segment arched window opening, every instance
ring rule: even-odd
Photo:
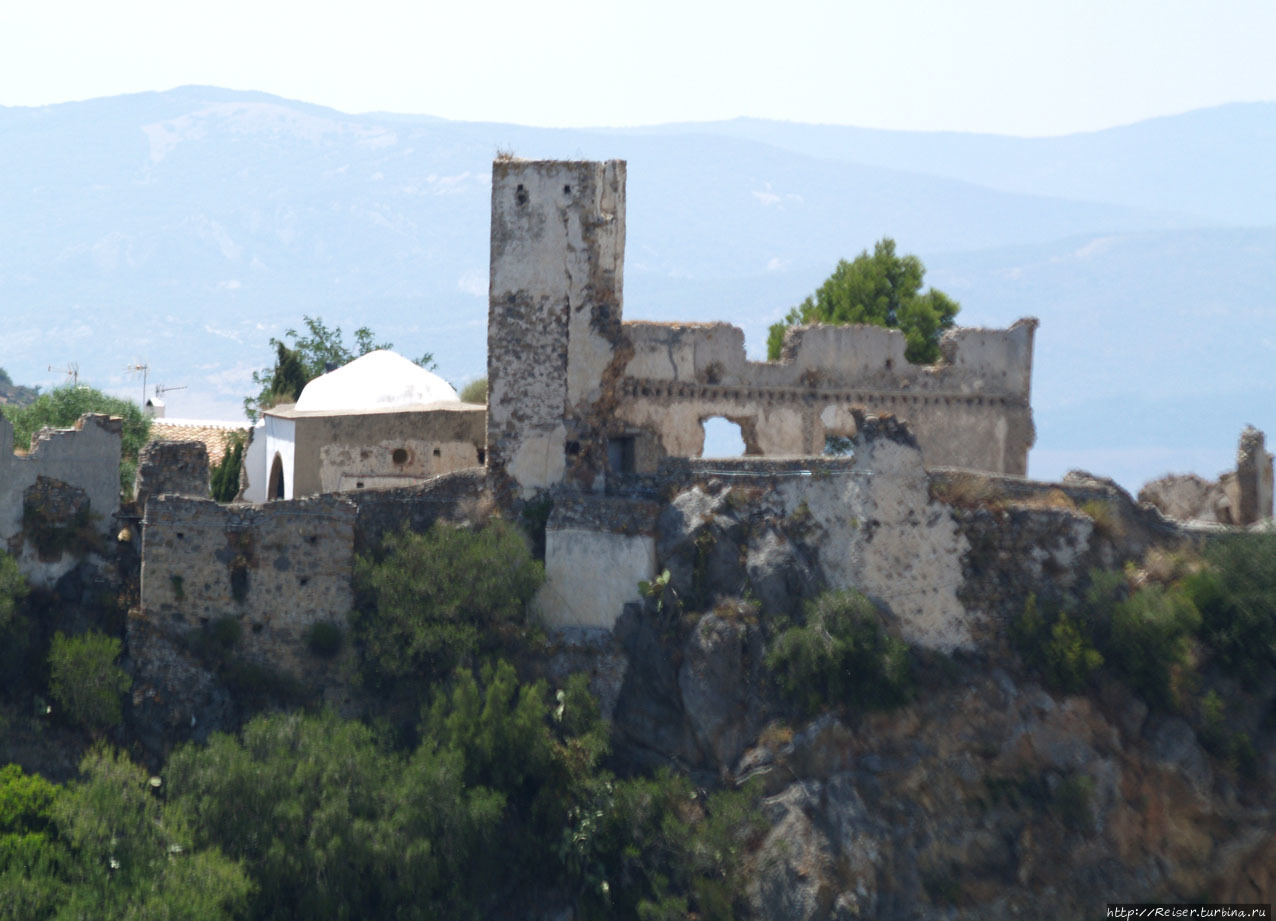
[[[745,456],[746,446],[741,431],[740,425],[722,417],[711,417],[703,421],[704,443],[700,456],[708,458],[724,458]]]

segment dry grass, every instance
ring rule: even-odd
[[[931,480],[930,493],[932,500],[944,503],[957,508],[970,508],[999,509],[1002,504],[1002,498],[994,482],[987,475],[976,473],[960,473],[946,476],[943,480]]]
[[[1109,500],[1093,499],[1085,502],[1081,505],[1079,510],[1084,514],[1092,519],[1096,532],[1111,539],[1121,538],[1125,533],[1125,527],[1115,503]]]
[[[1071,511],[1078,511],[1076,504],[1063,490],[1054,487],[1043,493],[1039,493],[1019,499],[1014,499],[1014,505],[1027,508],[1056,509]]]

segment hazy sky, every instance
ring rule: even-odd
[[[259,90],[355,112],[377,110],[554,126],[620,125],[750,116],[904,129],[946,129],[1036,135],[1094,129],[1226,102],[1276,99],[1276,0],[782,0],[641,0],[542,0],[538,2],[255,0],[0,0],[0,105],[37,105],[196,83]]]

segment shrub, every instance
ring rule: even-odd
[[[1029,595],[1023,614],[1012,624],[1012,639],[1025,660],[1039,670],[1048,686],[1065,693],[1078,693],[1087,686],[1092,675],[1102,666],[1104,659],[1080,624],[1061,611],[1048,620],[1039,610],[1035,595]]]
[[[1125,530],[1118,508],[1114,502],[1108,500],[1092,499],[1084,502],[1080,507],[1081,512],[1091,518],[1094,523],[1094,529],[1098,534],[1113,539],[1121,538]]]
[[[907,645],[885,633],[877,610],[870,600],[856,592],[826,593],[806,605],[806,625],[788,628],[777,637],[766,657],[766,665],[772,671],[783,695],[809,716],[832,704],[867,709],[889,708],[908,701],[912,690],[911,664]]]
[[[1217,661],[1251,687],[1276,665],[1276,534],[1247,534],[1226,537],[1213,542],[1204,550],[1207,568],[1188,576],[1184,581],[1185,590],[1201,613],[1201,638],[1214,652]]]
[[[486,404],[488,397],[488,381],[486,377],[482,377],[469,382],[462,390],[460,394],[460,398],[462,402],[479,404]]]
[[[0,552],[0,631],[10,624],[19,605],[30,591],[25,577],[21,572],[15,559],[6,553]]]
[[[306,643],[311,652],[321,658],[333,658],[339,653],[344,643],[344,631],[340,625],[331,621],[322,621],[312,624],[307,630],[305,636]]]
[[[93,730],[100,730],[116,726],[122,718],[121,696],[131,687],[131,679],[123,669],[114,664],[121,651],[119,639],[92,632],[70,637],[60,632],[54,636],[49,656],[50,673],[49,694],[63,708],[70,719]]]
[[[1063,778],[1053,792],[1051,803],[1054,812],[1066,826],[1074,830],[1083,831],[1092,830],[1094,823],[1094,802],[1095,780],[1085,773],[1071,773]]]
[[[1200,625],[1201,617],[1189,597],[1179,589],[1149,584],[1118,604],[1112,612],[1108,657],[1117,674],[1150,703],[1170,707],[1177,706],[1181,689],[1181,680],[1191,668],[1191,637]]]
[[[481,654],[494,651],[501,646],[502,631],[525,624],[526,606],[543,580],[543,564],[533,560],[523,533],[498,519],[479,529],[458,528],[439,522],[422,536],[406,531],[386,538],[383,559],[359,558],[355,570],[361,589],[372,597],[375,607],[358,613],[353,624],[364,660],[366,676],[382,688],[406,678],[448,676],[457,666],[473,664]]]

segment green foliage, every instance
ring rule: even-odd
[[[783,321],[771,326],[768,339],[768,360],[779,360],[786,328],[798,324],[868,324],[901,329],[907,339],[906,357],[912,363],[934,363],[940,358],[939,341],[943,331],[953,326],[959,305],[945,294],[934,289],[921,293],[925,269],[916,255],[896,256],[895,241],[884,238],[875,244],[872,256],[865,250],[851,262],[841,260],[830,277],[810,296],[788,313]]]
[[[328,366],[340,367],[373,350],[394,348],[390,342],[378,343],[369,327],[361,327],[355,331],[353,347],[346,346],[340,327],[327,327],[320,317],[303,316],[305,335],[292,328],[285,330],[284,337],[291,340],[291,345],[272,337],[269,344],[276,349],[275,367],[252,373],[253,384],[261,388],[257,395],[244,398],[244,405],[247,416],[255,421],[261,411],[277,404],[295,401],[307,383],[326,372]],[[435,367],[432,354],[427,352],[414,362],[427,369]]]
[[[6,553],[0,551],[0,635],[11,624],[19,605],[29,592],[29,587],[14,558]]]
[[[598,782],[591,787],[591,798],[571,812],[572,823],[565,836],[563,852],[580,885],[577,908],[584,919],[638,918],[644,921],[658,921],[690,918],[729,919],[734,916],[736,894],[743,890],[742,865],[745,848],[759,836],[765,825],[755,805],[760,791],[756,786],[706,796],[696,791],[688,778],[662,770],[654,777]]]
[[[1056,613],[1048,622],[1039,609],[1035,595],[1030,595],[1023,612],[1012,625],[1012,639],[1024,659],[1039,669],[1048,685],[1054,689],[1066,693],[1076,693],[1085,689],[1094,673],[1102,666],[1104,659],[1082,627],[1064,612]]]
[[[1217,662],[1252,687],[1276,666],[1276,534],[1244,534],[1220,538],[1210,543],[1205,550],[1206,568],[1185,578],[1185,589],[1202,615],[1201,637],[1213,650]]]
[[[169,762],[168,779],[172,801],[190,820],[202,846],[219,847],[250,869],[257,889],[248,917],[261,919],[372,918],[422,919],[480,917],[475,907],[488,893],[468,888],[472,868],[495,843],[505,800],[491,789],[467,789],[462,781],[463,765],[456,753],[425,746],[410,756],[391,752],[378,745],[367,727],[327,714],[313,718],[292,714],[256,718],[244,728],[242,741],[226,735],[213,736],[206,749],[191,745],[176,751]]]
[[[1199,699],[1199,722],[1197,734],[1202,745],[1214,756],[1220,758],[1232,769],[1245,776],[1252,776],[1257,766],[1257,752],[1249,735],[1243,731],[1233,729],[1227,715],[1225,702],[1213,689]]]
[[[307,646],[313,654],[321,658],[333,658],[339,653],[344,643],[344,631],[340,625],[331,621],[321,621],[313,624],[306,630],[305,639]]]
[[[543,565],[532,559],[524,534],[497,518],[480,529],[456,528],[439,521],[423,536],[406,531],[386,538],[383,559],[359,558],[355,571],[362,590],[375,600],[375,609],[357,613],[353,627],[363,655],[366,678],[382,689],[402,680],[449,676],[457,666],[474,664],[480,656],[499,649],[504,638],[524,624],[527,604],[543,581]]]
[[[809,715],[829,706],[843,705],[865,709],[886,709],[906,702],[912,694],[912,668],[907,645],[885,633],[877,610],[871,601],[857,592],[833,592],[822,595],[806,605],[806,624],[785,629],[775,640],[765,659],[784,696]]]
[[[211,497],[218,502],[225,503],[232,502],[238,494],[245,446],[242,433],[233,433],[227,450],[220,463],[213,465],[210,470]]]
[[[82,780],[63,789],[23,773],[14,765],[0,770],[0,920],[11,921],[94,918],[103,921],[220,921],[236,917],[246,901],[250,885],[241,868],[214,850],[194,850],[189,831],[174,812],[152,792],[146,773],[112,750],[95,749],[81,763]]]
[[[149,437],[151,421],[133,401],[110,396],[87,386],[64,386],[45,393],[28,405],[22,407],[6,405],[0,409],[13,425],[16,445],[22,447],[29,445],[31,437],[43,427],[70,428],[86,413],[102,413],[122,417],[121,461],[120,476],[122,493],[130,495],[135,477],[138,453]]]
[[[462,390],[460,394],[460,399],[465,403],[486,404],[488,397],[488,380],[485,376],[469,382]]]
[[[1143,587],[1115,607],[1112,613],[1108,657],[1117,674],[1149,703],[1172,708],[1179,703],[1180,678],[1191,670],[1191,637],[1201,623],[1201,616],[1183,590],[1152,584]]]
[[[49,693],[72,721],[94,730],[106,729],[119,724],[122,715],[121,696],[131,687],[131,680],[126,671],[114,664],[122,649],[119,639],[92,632],[70,637],[60,632],[54,636],[49,655],[50,676]]]

